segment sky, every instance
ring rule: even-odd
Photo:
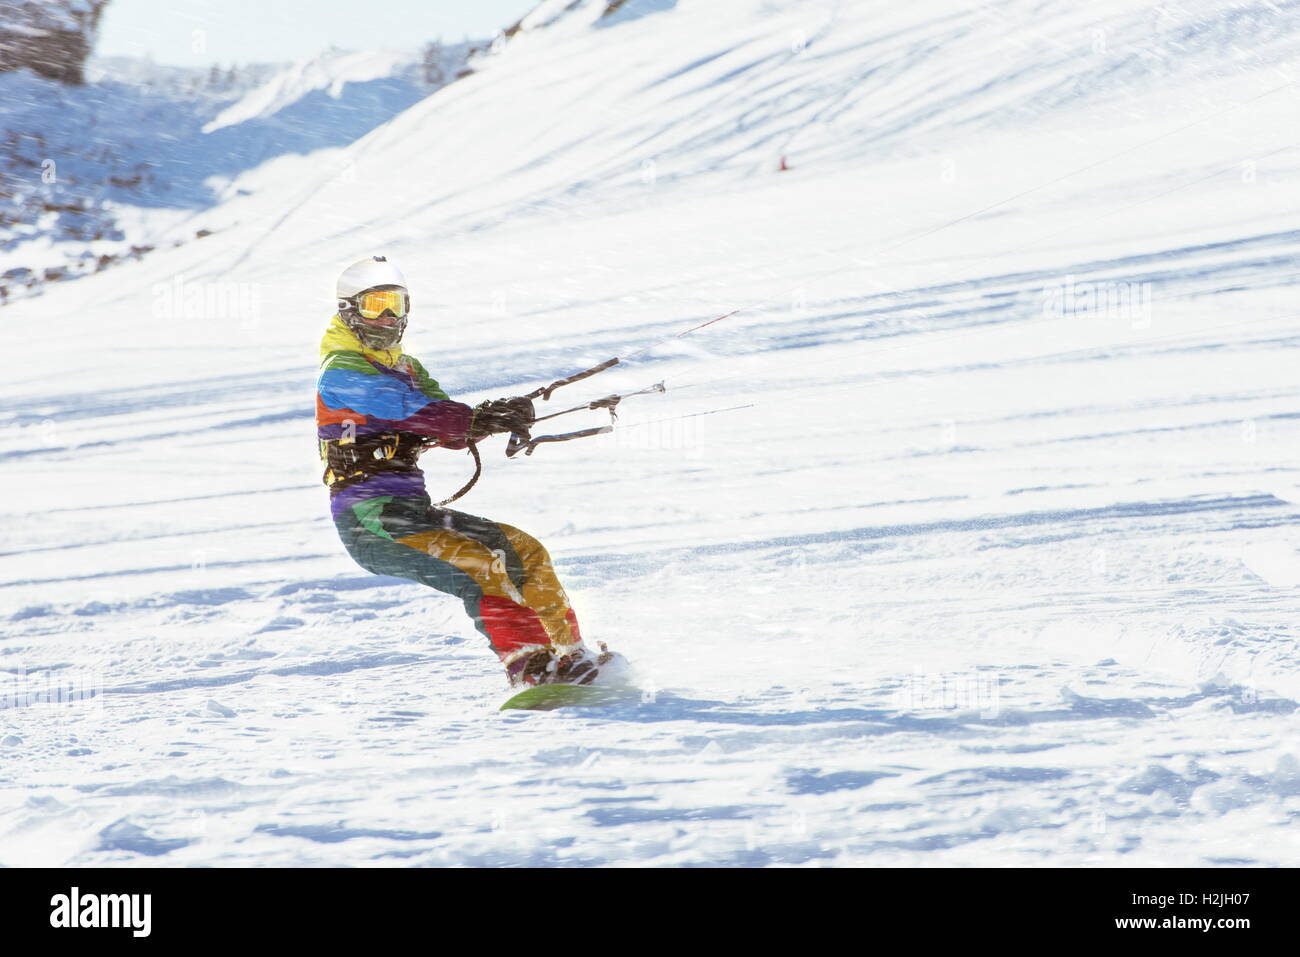
[[[510,25],[535,6],[539,0],[111,0],[103,15],[96,54],[107,56],[151,56],[156,62],[184,66],[228,65],[255,62],[278,62],[314,54],[333,46],[350,49],[415,47],[430,39],[490,38],[497,30]]]

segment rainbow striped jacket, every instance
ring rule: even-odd
[[[400,345],[388,351],[365,348],[337,314],[332,319],[320,346],[320,371],[317,382],[316,415],[318,442],[334,514],[361,501],[385,495],[425,495],[423,474],[415,464],[420,441],[435,437],[443,448],[464,449],[474,414],[468,405],[451,400],[415,357],[404,354]]]

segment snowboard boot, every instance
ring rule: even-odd
[[[539,649],[515,660],[507,668],[507,674],[512,686],[521,687],[535,686],[543,684],[571,684],[586,685],[596,681],[602,667],[619,656],[609,651],[602,641],[600,654],[594,654],[580,643],[560,654],[553,648]]]

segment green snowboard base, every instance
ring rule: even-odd
[[[636,689],[627,687],[560,684],[547,684],[529,688],[516,694],[501,705],[499,710],[551,710],[568,706],[598,706],[629,699],[640,694]]]

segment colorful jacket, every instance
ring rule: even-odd
[[[421,441],[436,437],[441,447],[464,449],[473,416],[470,406],[451,400],[415,357],[403,354],[400,345],[390,350],[374,350],[364,346],[336,313],[320,345],[321,366],[317,386],[316,417],[320,452],[325,469],[324,482],[330,487],[334,514],[358,502],[384,495],[424,495],[423,474],[415,464]]]

